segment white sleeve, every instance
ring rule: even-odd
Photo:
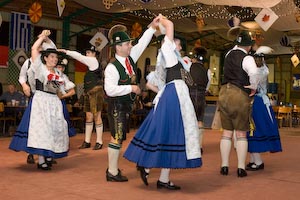
[[[172,67],[178,63],[178,59],[175,52],[176,45],[175,45],[174,41],[170,41],[168,37],[166,36],[165,36],[163,45],[162,45],[161,49],[163,56],[165,59],[166,64],[166,68],[168,68]]]
[[[104,89],[107,95],[111,97],[122,96],[131,93],[132,89],[131,90],[131,85],[118,85],[119,80],[120,78],[119,73],[115,66],[111,63],[109,63],[105,69],[104,74]]]
[[[99,64],[98,60],[94,57],[88,57],[83,55],[76,51],[73,51],[67,50],[66,53],[68,55],[80,62],[87,66],[91,72],[92,71],[93,71],[99,68]]]
[[[137,44],[133,46],[130,52],[130,55],[134,62],[136,63],[139,58],[142,54],[150,42],[156,30],[151,27],[145,31],[140,39],[139,39]]]
[[[248,74],[251,87],[251,89],[256,89],[259,82],[259,72],[254,59],[252,56],[247,56],[243,59],[242,66],[243,70]]]
[[[18,80],[20,84],[26,83],[27,81],[27,72],[29,63],[29,59],[27,59],[23,64],[21,68],[19,76],[19,80]]]
[[[207,72],[208,82],[206,87],[206,91],[208,91],[210,86],[211,80],[211,71],[209,68]]]
[[[75,88],[75,84],[71,81],[69,79],[67,75],[63,74],[63,78],[65,83],[64,86],[65,84],[64,88],[65,87],[64,89],[67,91],[73,88]]]

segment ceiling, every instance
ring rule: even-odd
[[[58,20],[62,20],[65,18],[71,19],[71,23],[88,26],[92,29],[100,27],[108,29],[116,24],[122,24],[128,27],[130,31],[134,23],[139,22],[144,28],[151,22],[153,17],[159,13],[163,14],[174,21],[176,32],[185,37],[188,43],[193,46],[196,41],[200,39],[202,45],[209,49],[224,51],[232,46],[232,41],[228,39],[227,34],[229,29],[228,20],[234,15],[238,17],[241,22],[252,21],[262,8],[266,7],[270,7],[279,17],[266,32],[259,28],[255,28],[256,32],[259,31],[263,37],[262,45],[268,45],[275,49],[276,54],[291,53],[291,47],[284,47],[280,45],[280,39],[285,34],[292,37],[294,42],[300,40],[300,23],[296,22],[295,13],[299,12],[297,6],[299,6],[298,0],[147,0],[73,0],[65,0],[66,5],[61,17],[58,16],[57,5],[56,0],[39,0],[43,10],[43,18],[50,18]],[[11,12],[11,11],[27,13],[34,0],[4,0],[0,2],[0,12],[3,11]],[[203,19],[204,25],[198,27],[196,19]]]

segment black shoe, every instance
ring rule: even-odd
[[[50,167],[52,167],[53,164],[57,164],[57,161],[52,158],[48,157],[46,158],[45,159],[46,164]]]
[[[91,143],[88,143],[84,141],[80,147],[78,148],[81,149],[90,148],[91,147]]]
[[[41,164],[37,164],[37,168],[43,170],[51,170],[51,168],[47,163],[43,163]]]
[[[33,154],[29,154],[27,157],[27,163],[30,164],[34,164],[35,162]]]
[[[146,186],[148,186],[148,182],[147,179],[149,175],[150,174],[146,172],[144,167],[138,166],[137,167],[137,168],[140,172],[140,176],[143,182]]]
[[[124,182],[128,181],[128,178],[126,176],[122,176],[121,172],[118,168],[118,174],[116,175],[115,176],[111,174],[108,170],[107,168],[106,173],[106,179],[107,181],[116,182]]]
[[[251,167],[251,166],[256,163],[253,162],[249,162],[246,166],[246,171],[247,169],[247,168]]]
[[[97,143],[96,143],[93,149],[94,150],[98,150],[102,149],[103,144]]]
[[[220,174],[226,176],[224,175],[228,175],[229,169],[227,166],[223,166],[222,168],[221,166]]]
[[[237,171],[237,176],[240,177],[246,177],[247,176],[247,172],[243,169],[242,168],[238,168]]]
[[[158,180],[157,183],[157,189],[165,188],[171,190],[179,190],[182,188],[179,186],[175,185],[169,181],[168,183],[164,183]]]
[[[259,165],[258,165],[254,163],[252,165],[248,166],[247,164],[246,169],[247,170],[252,171],[263,170],[264,168],[264,163],[263,163]]]

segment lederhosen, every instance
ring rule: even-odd
[[[112,137],[116,140],[121,144],[123,140],[126,140],[126,133],[129,132],[129,128],[130,116],[132,110],[132,106],[135,99],[136,95],[135,93],[131,93],[126,95],[114,97],[108,97],[108,117],[110,129]],[[136,77],[134,76],[130,77],[126,72],[125,69],[120,62],[116,59],[112,64],[115,66],[119,73],[120,77],[119,82],[118,80],[118,85],[129,85],[136,84]],[[136,75],[137,71],[137,67],[131,57],[128,57],[135,73]]]
[[[102,70],[100,66],[96,70],[92,71],[88,70],[85,75],[84,78],[84,93],[85,91],[84,100],[84,112],[91,112],[94,114],[100,111],[102,111],[103,105],[103,98],[104,94],[103,87],[102,74]]]
[[[189,90],[191,98],[192,101],[195,109],[196,116],[198,121],[203,121],[204,119],[205,105],[206,107],[205,96],[206,88],[208,81],[207,73],[208,69],[205,68],[202,62],[196,62],[198,63],[193,63],[190,69],[190,73],[192,77],[194,84],[191,86],[189,86]]]

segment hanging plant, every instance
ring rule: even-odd
[[[135,22],[132,26],[131,37],[136,38],[141,34],[142,30],[142,26],[137,22]]]
[[[41,20],[42,14],[42,7],[40,3],[38,2],[34,2],[31,6],[28,12],[29,16],[30,19],[32,23],[36,23],[39,22],[40,18]]]

